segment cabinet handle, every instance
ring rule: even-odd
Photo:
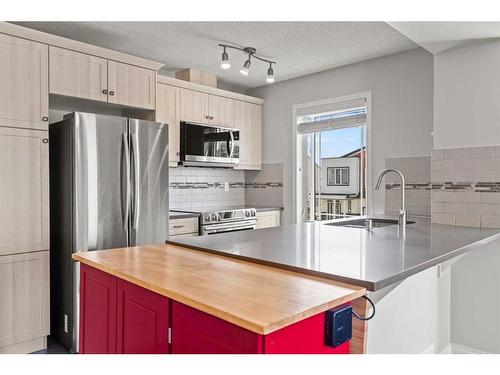
[[[49,139],[47,138],[43,138],[42,141],[42,143],[47,144],[49,141]]]
[[[46,122],[50,119],[46,116],[43,116],[42,119],[42,121]]]
[[[104,94],[108,94],[108,90],[107,89],[103,89],[102,92]]]
[[[115,92],[113,91],[109,91],[109,95],[112,96],[114,96]]]
[[[180,152],[176,152],[176,155],[179,156],[180,154]]]
[[[174,225],[173,228],[175,229],[179,229],[185,227],[185,225]]]
[[[210,120],[214,120],[214,117],[212,116],[209,117]]]
[[[205,118],[208,119],[209,119],[210,116],[206,115]]]

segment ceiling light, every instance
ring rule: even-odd
[[[246,76],[248,76],[249,72],[250,64],[251,66],[251,62],[250,60],[251,56],[249,53],[249,56],[247,60],[246,60],[242,69],[240,69],[240,73]]]
[[[256,49],[253,47],[246,47],[242,48],[226,44],[219,44],[220,47],[223,47],[222,59],[221,64],[221,69],[225,70],[230,69],[231,65],[226,50],[228,48],[240,51],[248,55],[248,57],[240,71],[242,75],[248,76],[252,58],[256,58],[256,59],[269,64],[267,72],[266,83],[274,83],[275,81],[273,66],[276,62],[260,56],[256,55]]]
[[[267,72],[266,83],[274,83],[275,81],[274,74],[272,66],[272,64],[271,62]]]
[[[223,50],[222,57],[221,68],[224,70],[226,70],[230,69],[231,65],[229,61],[228,55],[226,51],[226,47],[224,47],[224,52]]]

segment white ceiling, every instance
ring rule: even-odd
[[[500,22],[388,22],[392,27],[430,52],[434,54],[453,48],[463,47],[472,44],[487,41],[487,40],[500,38]]]
[[[165,63],[167,71],[171,72],[189,67],[216,74],[225,86],[240,90],[263,85],[268,66],[253,59],[250,75],[245,77],[238,72],[246,57],[237,51],[228,51],[232,67],[229,71],[223,71],[219,68],[222,50],[216,45],[220,42],[242,46],[251,46],[257,48],[257,53],[276,60],[275,74],[277,81],[289,79],[377,57],[417,48],[416,44],[383,22],[15,22],[18,24],[83,42],[136,55]]]

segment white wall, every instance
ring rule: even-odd
[[[441,53],[435,56],[435,78],[434,149],[443,149],[485,146],[500,146],[500,42],[493,41],[470,46]],[[484,246],[480,251],[470,252],[452,265],[451,280],[451,341],[455,344],[492,353],[500,353],[500,296],[499,292],[500,280],[500,240]]]
[[[500,145],[500,107],[499,103],[500,93],[500,41],[494,41],[441,53],[436,55],[434,62],[435,66],[434,89],[435,102],[434,109],[434,145],[434,149]]]
[[[430,155],[432,146],[431,136],[433,115],[433,56],[422,49],[416,49],[410,51],[371,60],[327,71],[250,90],[246,93],[265,99],[263,115],[263,163],[284,163],[284,222],[289,223],[292,219],[293,186],[292,155],[292,126],[293,128],[292,105],[368,91],[372,92],[372,135],[373,179],[376,179],[378,172],[385,167],[385,158],[390,157]],[[383,190],[373,193],[373,208],[375,213],[382,213],[384,209],[384,193]]]

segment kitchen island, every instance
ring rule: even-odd
[[[331,353],[363,353],[365,345],[366,323],[353,319],[353,339],[335,347],[324,345],[325,310],[352,304],[359,315],[367,314],[366,300],[362,297],[366,292],[365,288],[233,259],[166,244],[161,244],[73,254],[73,259],[81,262],[80,283],[80,353]]]

